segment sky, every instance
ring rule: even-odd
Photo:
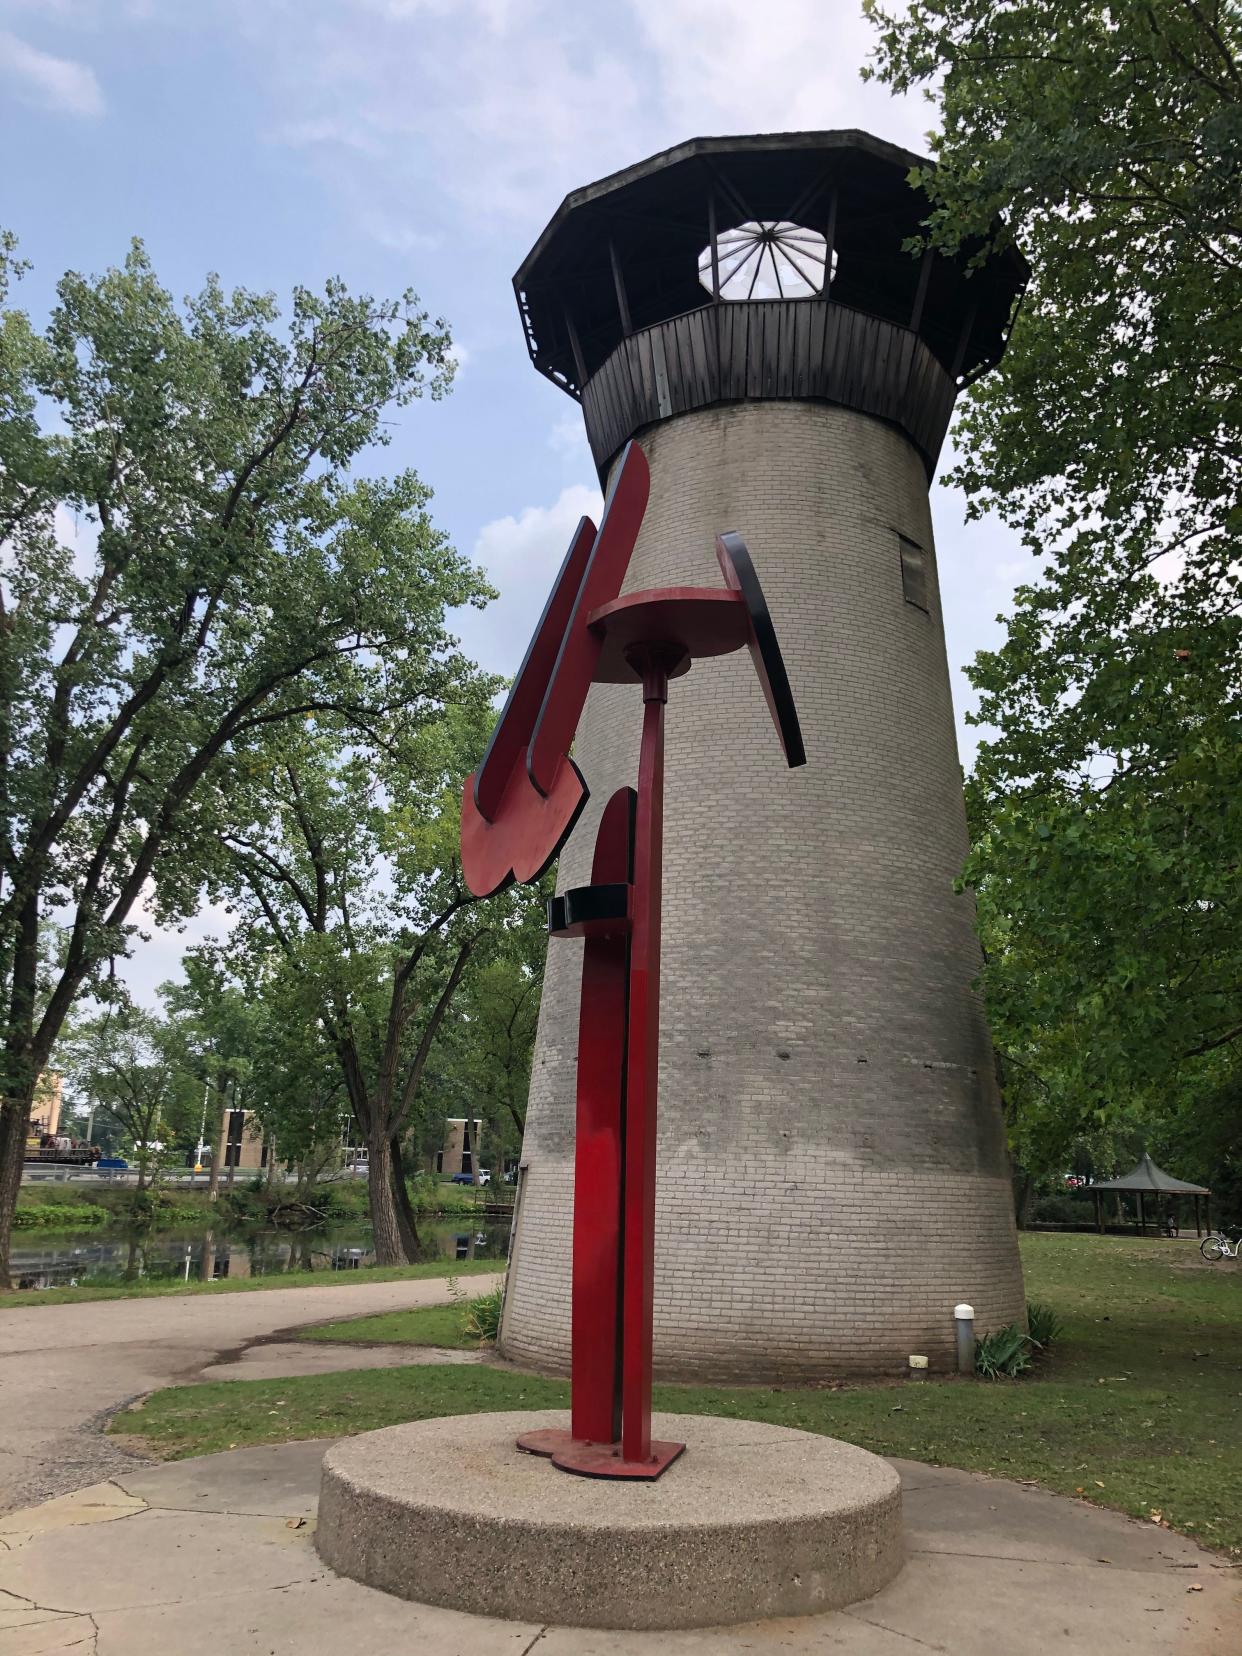
[[[489,669],[514,671],[577,518],[598,508],[599,493],[576,404],[529,365],[510,277],[567,191],[692,136],[856,126],[919,152],[935,112],[922,98],[897,99],[859,77],[872,37],[854,0],[0,0],[0,150],[7,162],[0,198],[0,225],[14,231],[34,269],[18,290],[21,304],[41,318],[65,269],[97,272],[122,259],[131,236],[144,239],[160,277],[176,295],[197,291],[209,270],[229,285],[285,294],[339,274],[353,289],[390,297],[412,286],[430,313],[449,319],[459,368],[451,397],[400,411],[379,462],[386,471],[412,465],[433,489],[437,524],[489,571],[500,601],[462,620],[462,642]],[[932,501],[960,751],[968,764],[978,733],[962,722],[974,699],[961,667],[1001,637],[996,618],[1032,567],[1016,540],[997,523],[966,524],[963,498],[937,484]],[[221,930],[223,915],[206,912],[181,933],[153,931],[127,969],[133,991],[149,1003],[187,944]]]

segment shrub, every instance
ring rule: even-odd
[[[1062,1326],[1054,1309],[1044,1302],[1029,1302],[1027,1306],[1027,1316],[1029,1335],[1032,1344],[1040,1350],[1046,1350],[1061,1334]]]
[[[178,1212],[179,1205],[173,1195],[157,1187],[149,1187],[141,1191],[135,1190],[128,1192],[118,1205],[118,1217],[131,1226],[138,1228],[148,1228],[162,1222],[166,1222]]]
[[[498,1199],[490,1187],[476,1187],[468,1185],[456,1185],[447,1180],[440,1180],[421,1171],[410,1183],[411,1197],[416,1213],[423,1215],[440,1215],[475,1214],[481,1206],[493,1205]]]
[[[1094,1224],[1095,1215],[1092,1199],[1059,1193],[1038,1197],[1030,1214],[1033,1222],[1069,1224]]]
[[[976,1372],[980,1377],[991,1380],[1017,1377],[1031,1368],[1030,1343],[1028,1336],[1019,1324],[1013,1323],[982,1337],[976,1345]]]
[[[315,1207],[325,1211],[330,1218],[369,1218],[369,1200],[367,1180],[341,1180],[313,1184],[308,1192]]]
[[[463,1328],[468,1337],[481,1341],[494,1342],[498,1336],[503,1300],[503,1285],[498,1285],[495,1289],[465,1302]]]
[[[67,1230],[106,1225],[109,1219],[107,1211],[100,1206],[85,1202],[65,1201],[43,1201],[36,1204],[18,1206],[14,1219],[14,1228],[18,1230],[39,1229]]]
[[[269,1205],[266,1191],[260,1186],[257,1190],[249,1183],[236,1183],[230,1188],[224,1185],[219,1190],[217,1204],[220,1213],[237,1224],[262,1224],[268,1215]]]

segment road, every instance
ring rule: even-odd
[[[135,1462],[98,1431],[103,1417],[140,1395],[164,1384],[194,1379],[202,1370],[251,1341],[302,1324],[380,1311],[446,1303],[449,1297],[444,1279],[353,1283],[222,1294],[106,1301],[0,1310],[0,1512],[17,1509],[106,1478]],[[471,1278],[471,1290],[487,1291],[499,1278]]]

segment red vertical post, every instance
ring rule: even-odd
[[[644,713],[637,789],[630,972],[625,1151],[622,1411],[622,1459],[628,1463],[651,1460],[651,1419],[654,1245],[659,1018],[664,745],[664,718],[671,661],[667,652],[649,648],[633,661],[643,675]]]
[[[584,944],[578,1053],[571,1317],[571,1436],[578,1441],[611,1444],[620,1437],[621,1404],[619,1383],[622,1133],[629,951],[627,922],[606,935],[588,935]],[[623,787],[608,801],[598,831],[592,873],[593,884],[624,883],[630,879],[633,792]]]

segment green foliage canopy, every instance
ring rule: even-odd
[[[200,890],[205,846],[213,848],[236,785],[287,721],[325,714],[358,731],[398,710],[442,703],[465,670],[444,620],[447,608],[486,601],[488,588],[430,524],[427,491],[411,471],[383,481],[350,472],[369,445],[386,441],[383,412],[425,392],[438,397],[450,382],[449,334],[407,295],[394,303],[352,296],[335,280],[319,294],[298,288],[283,326],[271,295],[224,291],[216,280],[178,307],[136,243],[122,267],[95,278],[67,274],[45,330],[3,301],[17,267],[11,237],[0,243],[0,934],[3,1112],[0,1128],[0,1283],[30,1093],[74,998],[93,987],[130,944],[140,899],[166,920],[192,912]],[[65,942],[52,969],[39,973],[40,934],[53,921],[65,926]]]
[[[236,943],[281,1009],[285,1029],[300,1031],[308,1064],[319,1073],[326,1055],[338,1064],[344,1098],[319,1090],[338,1129],[344,1103],[369,1151],[369,1194],[379,1263],[392,1263],[418,1252],[417,1232],[405,1192],[401,1145],[419,1123],[429,1062],[471,975],[511,951],[510,934],[522,931],[536,899],[517,887],[479,906],[462,883],[457,851],[461,781],[485,746],[498,682],[482,674],[460,675],[451,708],[391,722],[363,747],[344,741],[344,731],[327,716],[288,727],[265,765],[240,780],[232,802],[234,825],[218,835],[219,861],[212,880],[238,904]],[[266,1102],[283,1143],[315,1138],[313,1114],[284,1087]]]
[[[915,174],[929,197],[928,238],[947,252],[1018,240],[1035,271],[1001,368],[973,388],[956,425],[957,472],[974,516],[995,511],[1043,561],[1038,577],[1018,590],[1002,647],[979,655],[968,674],[981,695],[977,721],[996,730],[981,746],[971,791],[974,844],[966,878],[978,891],[990,1014],[1012,1088],[1039,1115],[1045,1154],[1054,1158],[1085,1121],[1236,1097],[1242,1024],[1242,915],[1238,877],[1242,817],[1242,11],[1220,0],[1156,0],[1141,6],[1075,5],[1037,0],[916,0],[901,14],[868,0],[878,34],[873,72],[899,92],[922,86],[936,103],[935,165]]]

